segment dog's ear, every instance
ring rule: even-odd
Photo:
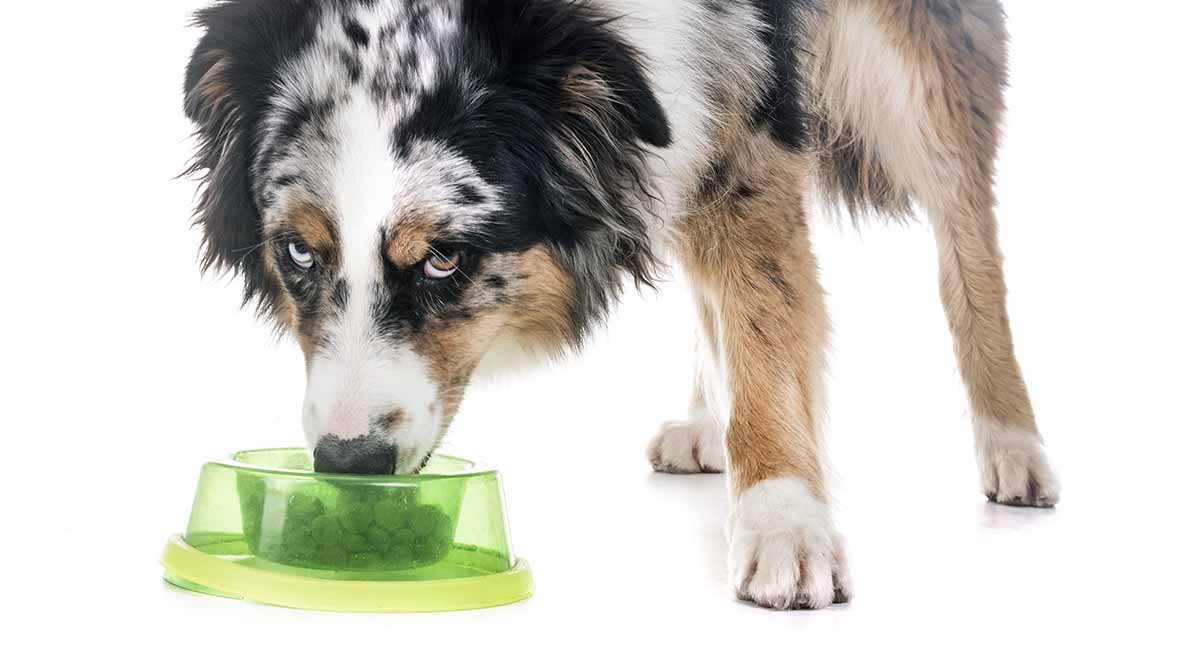
[[[259,275],[260,256],[253,254],[261,242],[261,217],[253,199],[249,170],[251,158],[246,109],[233,87],[231,53],[215,46],[215,36],[209,32],[196,50],[188,69],[185,90],[185,112],[195,125],[198,147],[189,172],[201,175],[201,190],[196,212],[196,222],[203,230],[201,265],[203,269],[233,270],[247,279],[246,298],[251,300],[261,289],[250,282]]]
[[[632,137],[654,147],[667,147],[671,142],[671,131],[664,111],[646,77],[640,53],[620,36],[618,19],[599,15],[581,3],[556,0],[532,0],[516,3],[506,0],[474,0],[466,5],[469,22],[491,26],[485,33],[500,68],[506,71],[512,84],[542,95],[558,92],[558,108],[575,115],[585,115],[617,138]]]
[[[184,86],[184,111],[196,127],[197,151],[186,173],[197,177],[202,181],[194,222],[204,230],[200,260],[202,268],[233,271],[244,279],[246,302],[257,302],[260,309],[269,309],[278,289],[274,276],[268,274],[263,253],[262,219],[253,192],[254,135],[271,80],[281,59],[295,49],[311,28],[310,11],[301,0],[225,0],[197,13],[193,24],[205,30],[187,67]]]
[[[647,229],[646,209],[652,198],[644,164],[652,148],[670,146],[672,133],[665,113],[648,80],[641,54],[621,35],[621,21],[599,14],[588,4],[555,0],[532,0],[516,3],[505,0],[473,0],[465,5],[469,24],[477,24],[502,89],[499,95],[519,101],[522,108],[510,111],[541,127],[521,130],[519,152],[529,180],[529,208],[550,236],[580,288],[582,320],[603,315],[621,284],[620,272],[627,272],[640,283],[652,283],[657,265]],[[545,154],[530,153],[536,140]]]
[[[622,47],[617,43],[605,43],[600,39],[579,43],[579,50],[575,54],[576,62],[562,75],[560,108],[565,114],[583,122],[569,126],[582,129],[598,129],[618,138],[635,137],[646,144],[662,148],[671,144],[671,132],[665,113],[648,83],[636,54],[629,46]]]
[[[592,245],[611,249],[616,266],[630,273],[638,283],[653,284],[656,262],[645,227],[645,211],[651,199],[643,165],[647,146],[668,147],[672,138],[665,113],[647,82],[633,50],[618,43],[605,43],[599,39],[576,44],[590,46],[575,51],[572,64],[559,73],[556,124],[557,148],[569,169],[579,176],[577,184],[569,173],[560,183],[568,192],[558,195],[557,213],[572,227],[591,235]]]

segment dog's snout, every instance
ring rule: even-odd
[[[325,473],[380,475],[395,473],[397,458],[397,447],[372,436],[363,436],[352,439],[343,439],[330,435],[325,435],[318,442],[314,450],[314,471]]]

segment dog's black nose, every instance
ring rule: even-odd
[[[321,473],[362,474],[374,475],[393,474],[396,468],[397,452],[395,445],[386,443],[375,437],[365,436],[346,440],[327,435],[321,438],[314,450],[314,470]]]

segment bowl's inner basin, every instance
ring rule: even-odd
[[[242,563],[277,571],[356,580],[422,580],[479,575],[509,570],[512,564],[498,478],[494,472],[475,471],[471,462],[448,456],[433,456],[422,475],[373,477],[312,474],[310,454],[302,449],[239,451],[230,463],[211,463],[204,468],[185,540],[197,549]]]

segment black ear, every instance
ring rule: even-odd
[[[528,206],[576,279],[579,322],[601,318],[620,289],[622,271],[633,276],[638,283],[653,283],[657,266],[647,229],[647,208],[653,200],[644,163],[652,147],[667,147],[672,141],[667,117],[646,76],[640,53],[622,37],[619,19],[600,14],[589,4],[562,0],[472,0],[465,4],[468,20],[481,35],[492,80],[503,89],[494,95],[509,98],[521,107],[504,110],[514,116],[530,112],[513,139],[521,143],[516,153],[526,174]]]
[[[253,167],[256,127],[267,98],[265,94],[283,58],[296,50],[311,31],[311,3],[298,0],[225,0],[197,13],[194,24],[206,30],[187,67],[184,88],[184,110],[196,127],[197,151],[186,173],[197,176],[202,181],[195,220],[204,233],[201,255],[202,269],[231,270],[245,279],[245,301],[256,301],[261,309],[268,309],[278,289],[272,275],[267,272],[263,252],[262,219],[253,194]]]
[[[562,108],[569,110],[588,109],[619,137],[634,137],[648,145],[661,148],[671,145],[671,132],[667,118],[646,77],[639,52],[621,37],[617,18],[599,15],[590,8],[577,2],[558,0],[529,0],[522,2],[507,0],[474,0],[465,4],[469,21],[490,27],[484,31],[498,66],[506,71],[511,82],[537,93],[559,90]]]
[[[562,77],[560,107],[566,114],[595,122],[588,127],[605,129],[617,137],[634,137],[651,146],[665,148],[671,144],[670,127],[664,111],[643,73],[641,64],[631,47],[620,47],[618,43],[604,43],[602,39],[581,42],[575,55],[576,61]]]

